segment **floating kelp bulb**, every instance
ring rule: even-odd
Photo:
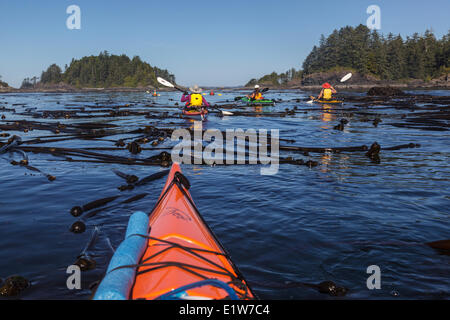
[[[125,144],[123,140],[121,139],[119,140],[114,144],[117,146],[121,147],[125,146]]]
[[[86,257],[79,257],[77,261],[73,264],[79,266],[81,271],[86,271],[95,269],[96,265],[96,264],[95,260],[85,256]]]
[[[133,154],[137,154],[141,152],[142,150],[139,144],[134,141],[132,142],[127,145],[127,149]]]
[[[17,295],[30,286],[30,284],[28,280],[21,276],[12,276],[6,279],[3,285],[0,289],[0,296],[4,296],[8,297]]]
[[[161,160],[165,161],[163,160],[166,160],[167,161],[171,159],[171,155],[168,152],[164,151],[160,153],[160,156]]]
[[[400,295],[398,291],[394,290],[392,290],[390,294],[395,297],[398,297]]]
[[[28,166],[28,160],[24,159],[20,161],[20,165],[26,166],[27,164]]]
[[[319,283],[317,287],[320,293],[325,293],[329,294],[334,291],[336,290],[336,285],[334,282],[330,281],[325,281],[320,283]]]
[[[72,208],[70,212],[72,216],[77,217],[78,217],[83,213],[83,209],[79,206],[76,206]]]
[[[343,287],[338,287],[334,282],[330,281],[326,281],[319,283],[317,286],[317,288],[320,293],[324,293],[328,294],[332,296],[344,296],[347,292],[349,290]]]
[[[374,159],[380,153],[381,147],[377,142],[374,142],[371,146],[369,150],[366,154],[369,158]]]
[[[47,177],[49,181],[53,181],[56,180],[56,177],[51,175],[47,175],[49,176]]]
[[[86,228],[86,225],[81,221],[77,221],[71,226],[70,231],[74,233],[81,233],[85,232]]]
[[[165,167],[169,167],[170,164],[169,161],[162,161],[161,164],[161,166],[167,168]]]

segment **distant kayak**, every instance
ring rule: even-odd
[[[138,299],[155,300],[197,300],[224,299],[243,300],[256,299],[254,294],[226,251],[200,214],[194,203],[188,190],[190,186],[189,181],[182,174],[178,164],[174,163],[164,188],[156,205],[150,215],[143,212],[136,212],[130,218],[125,239],[119,247],[112,258],[107,271],[94,296],[96,300]]]
[[[276,103],[272,100],[265,99],[261,100],[252,100],[246,97],[245,97],[240,100],[248,105],[273,105]]]
[[[192,118],[194,119],[205,120],[207,116],[208,112],[208,111],[209,110],[205,109],[200,110],[202,111],[194,110],[189,111],[184,109],[182,111],[183,117]]]

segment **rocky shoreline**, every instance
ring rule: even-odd
[[[6,88],[0,88],[0,94],[15,93],[81,93],[104,92],[138,92],[153,91],[155,88],[131,88],[127,87],[113,88],[97,88],[65,89],[19,89],[10,87]],[[435,85],[433,84],[427,85],[390,84],[389,87],[405,90],[450,90],[450,84],[444,85]],[[366,91],[374,87],[385,87],[386,85],[351,84],[353,85],[335,85],[334,87],[339,91]],[[272,89],[283,90],[317,91],[321,89],[321,85],[312,85],[306,86],[302,85],[286,86],[280,86],[266,85],[262,85]],[[209,89],[228,91],[232,90],[235,91],[248,91],[254,88],[249,87],[239,87],[231,89],[230,88],[214,87],[209,87]],[[157,88],[157,92],[166,92],[175,91],[177,90],[162,88]]]
[[[272,83],[260,83],[261,86],[279,90],[291,90],[316,91],[321,89],[321,84],[325,82],[330,82],[338,91],[366,91],[374,87],[389,87],[404,90],[450,90],[450,82],[447,77],[443,77],[429,81],[413,80],[406,82],[396,82],[362,78],[358,75],[354,75],[349,83],[339,84],[339,80],[342,73],[338,74],[315,74],[312,78],[299,80],[294,80],[284,85],[275,85]],[[20,88],[6,87],[0,87],[0,94],[7,93],[73,93],[106,92],[143,92],[156,90],[162,92],[176,91],[175,89],[167,88],[157,88],[149,86],[145,87],[121,87],[99,88],[78,88],[63,84],[57,85],[24,89]],[[224,91],[235,90],[252,90],[253,86],[238,86],[236,87],[204,87],[204,91],[213,90],[220,90]]]
[[[362,75],[350,69],[348,70],[315,73],[303,76],[301,79],[294,79],[285,84],[276,85],[276,84],[269,82],[263,82],[258,84],[265,87],[289,90],[290,89],[294,89],[306,91],[316,90],[320,90],[323,83],[328,82],[334,86],[337,90],[347,90],[351,91],[356,90],[366,91],[373,87],[389,87],[407,90],[417,90],[448,89],[450,88],[450,82],[448,78],[448,74],[426,81],[418,79],[410,79],[402,81],[395,81],[381,80],[373,76],[367,75]],[[353,75],[351,79],[343,84],[339,83],[342,76],[352,71]],[[248,86],[244,89],[249,89],[253,86]]]

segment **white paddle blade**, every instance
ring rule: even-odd
[[[352,77],[352,73],[349,73],[343,77],[340,81],[340,82],[344,82],[348,80]]]
[[[222,111],[223,116],[224,115],[227,115],[230,116],[234,114],[231,112],[226,111]]]
[[[167,87],[175,88],[174,87],[174,85],[166,80],[160,77],[157,77],[157,81],[161,84]]]
[[[315,101],[312,100],[307,101],[308,104],[311,104]]]

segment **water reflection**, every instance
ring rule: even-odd
[[[324,104],[320,106],[322,111],[321,114],[321,120],[324,122],[330,122],[336,120],[336,117],[333,111],[333,106],[328,104]],[[321,128],[327,129],[329,127],[324,127],[322,126]]]

